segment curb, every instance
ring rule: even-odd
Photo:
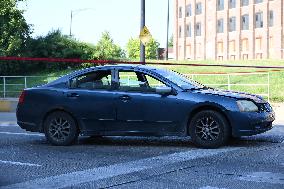
[[[16,111],[17,103],[18,103],[18,99],[16,98],[12,98],[10,99],[0,99],[0,112],[14,112]]]

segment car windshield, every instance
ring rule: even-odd
[[[180,87],[185,90],[197,89],[204,88],[205,86],[195,81],[188,78],[182,74],[170,70],[166,70],[161,69],[157,70],[160,74],[174,83]]]

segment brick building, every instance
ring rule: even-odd
[[[174,0],[174,21],[175,25],[174,34],[174,46],[175,58],[179,60],[192,59],[192,60],[201,59],[229,60],[248,59],[284,59],[284,38],[283,23],[284,19],[283,8],[284,0]]]

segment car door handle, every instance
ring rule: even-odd
[[[79,94],[75,93],[70,93],[66,95],[68,96],[66,97],[71,97],[72,98],[81,96]]]
[[[132,99],[130,98],[132,97],[125,95],[121,96],[118,98],[124,102],[126,102]]]

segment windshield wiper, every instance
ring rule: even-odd
[[[199,90],[203,90],[201,89],[205,90],[209,89],[213,89],[213,88],[205,86],[201,87],[199,87],[187,89],[184,89],[184,91],[188,91]]]

